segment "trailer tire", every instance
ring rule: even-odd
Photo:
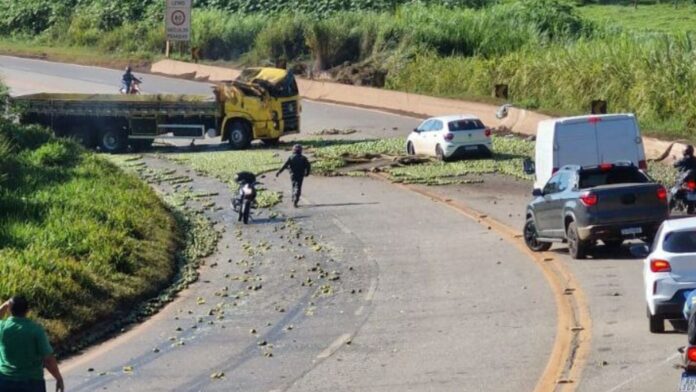
[[[106,129],[101,132],[99,138],[99,145],[102,152],[111,153],[117,153],[123,151],[127,147],[128,141],[126,132],[122,130],[114,129]]]
[[[93,149],[97,146],[97,142],[94,134],[89,129],[83,128],[74,128],[70,130],[64,135],[74,140],[83,146],[88,149]]]
[[[231,148],[237,150],[241,150],[246,149],[250,146],[251,142],[251,132],[249,129],[248,125],[241,121],[235,121],[227,125],[228,136],[228,140]]]

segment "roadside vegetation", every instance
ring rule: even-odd
[[[599,4],[590,1],[570,2],[559,0],[433,0],[414,2],[403,0],[308,1],[304,0],[207,0],[196,2],[193,23],[193,44],[207,61],[231,61],[238,64],[272,64],[284,59],[298,72],[314,77],[329,77],[345,83],[364,84],[417,93],[466,99],[489,100],[494,84],[509,84],[511,101],[519,106],[557,113],[588,113],[591,99],[607,99],[610,112],[637,112],[645,134],[692,141],[696,125],[696,78],[693,18],[696,5],[687,0],[663,4],[642,0],[635,9],[632,2],[604,1]],[[28,42],[32,45],[93,49],[115,56],[148,58],[162,54],[164,39],[162,20],[163,2],[126,0],[118,3],[96,0],[5,0],[7,6],[0,9],[0,33],[12,38],[0,46],[18,50],[16,42]]]
[[[181,240],[174,219],[151,189],[134,177],[123,173],[115,166],[69,140],[57,139],[44,129],[17,125],[0,118],[0,276],[0,299],[19,293],[30,298],[34,307],[33,315],[45,325],[54,344],[60,349],[72,338],[97,322],[109,319],[118,311],[130,309],[143,300],[154,295],[170,281],[175,272],[174,254]]]

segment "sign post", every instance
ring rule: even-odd
[[[167,39],[166,56],[169,57],[170,42],[191,42],[191,16],[192,0],[166,0],[165,24]]]

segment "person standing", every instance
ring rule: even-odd
[[[0,359],[0,391],[25,392],[46,392],[43,368],[46,368],[56,380],[56,392],[64,392],[63,378],[58,367],[57,361],[44,329],[38,324],[26,317],[29,309],[27,300],[20,296],[14,296],[0,306]],[[9,313],[10,317],[4,318]]]
[[[310,175],[311,166],[309,161],[302,153],[303,149],[301,145],[297,144],[293,146],[293,153],[281,168],[276,174],[277,178],[284,170],[289,168],[291,174],[292,188],[292,196],[293,206],[297,209],[301,193],[304,177]]]

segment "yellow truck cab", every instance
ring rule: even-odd
[[[236,80],[218,83],[213,89],[215,97],[195,95],[170,95],[58,94],[44,93],[15,97],[13,101],[22,113],[20,122],[40,124],[52,128],[57,136],[71,137],[80,140],[88,149],[97,147],[104,152],[114,153],[124,151],[129,146],[135,150],[149,149],[155,139],[203,139],[207,137],[221,136],[221,142],[227,142],[234,149],[247,149],[253,140],[260,140],[269,145],[276,144],[281,136],[299,132],[301,106],[297,84],[292,73],[283,69],[269,68],[250,68],[244,70]]]
[[[299,94],[296,81],[292,73],[283,69],[273,68],[246,68],[235,81],[225,81],[216,87],[216,95],[219,101],[224,102],[224,118],[222,122],[222,141],[228,141],[232,148],[239,149],[247,148],[252,140],[260,139],[265,143],[271,145],[276,144],[281,136],[300,132],[300,114],[301,110]]]

